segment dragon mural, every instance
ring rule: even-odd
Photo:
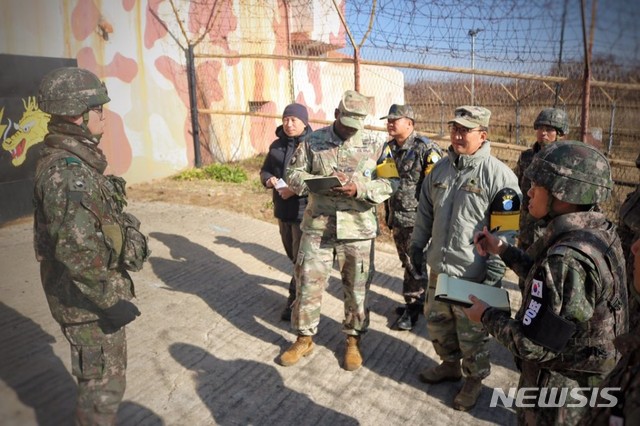
[[[25,109],[21,118],[16,122],[12,122],[10,118],[7,119],[8,124],[1,124],[4,117],[4,106],[0,111],[0,131],[2,134],[2,148],[11,154],[12,161],[12,165],[17,167],[23,164],[27,156],[27,152],[30,148],[43,140],[47,132],[47,126],[50,116],[39,109],[35,97],[30,97],[22,100]],[[16,131],[11,136],[7,137],[7,135],[12,128]]]

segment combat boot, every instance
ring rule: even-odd
[[[461,379],[462,375],[460,364],[460,361],[444,361],[439,365],[435,367],[423,370],[420,374],[420,380],[425,383],[434,384],[440,383],[446,381],[457,381]]]
[[[481,392],[482,388],[482,378],[467,377],[462,388],[456,396],[453,402],[453,408],[462,411],[468,411],[474,407]]]
[[[419,315],[421,311],[422,305],[416,304],[407,304],[401,316],[397,319],[396,325],[399,330],[405,330],[410,331],[414,327],[418,320]]]
[[[347,341],[344,362],[344,368],[348,371],[352,371],[358,369],[362,364],[363,360],[359,348],[360,336],[355,336],[349,335],[347,337]]]
[[[299,335],[296,340],[290,348],[281,355],[280,360],[281,365],[286,366],[290,366],[295,364],[303,357],[307,356],[311,354],[313,350],[314,344],[312,340],[312,336],[305,336]]]

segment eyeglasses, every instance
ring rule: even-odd
[[[449,130],[451,134],[455,134],[456,133],[462,136],[466,136],[468,133],[476,131],[482,131],[482,129],[481,128],[469,129],[465,127],[462,127],[453,125],[449,125]]]

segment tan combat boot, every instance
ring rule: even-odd
[[[363,360],[360,352],[359,347],[360,336],[356,336],[348,335],[347,340],[345,355],[344,360],[344,366],[345,370],[350,371],[358,369],[362,364]]]
[[[459,361],[443,361],[441,364],[435,367],[423,370],[420,374],[420,380],[425,383],[434,384],[440,383],[446,381],[457,381],[461,379],[462,375],[461,369]]]
[[[467,377],[463,386],[459,393],[456,396],[453,403],[453,408],[462,411],[468,411],[474,407],[481,392],[482,388],[482,380],[479,378]]]
[[[307,356],[312,353],[314,345],[312,340],[312,336],[304,336],[300,335],[290,348],[281,355],[280,360],[281,365],[286,366],[290,366],[295,364],[303,357]]]

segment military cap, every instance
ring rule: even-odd
[[[364,118],[369,114],[369,98],[353,90],[346,90],[343,95],[338,108],[340,112],[340,121],[343,125],[351,128],[360,130],[364,128]]]
[[[381,117],[380,120],[389,119],[394,120],[400,118],[408,118],[415,121],[415,115],[413,109],[410,105],[405,105],[393,104],[390,108],[387,116]]]
[[[467,128],[472,129],[480,126],[485,127],[489,127],[489,120],[491,115],[491,111],[483,107],[475,106],[461,106],[455,109],[455,117],[448,122],[450,124],[455,123]]]

